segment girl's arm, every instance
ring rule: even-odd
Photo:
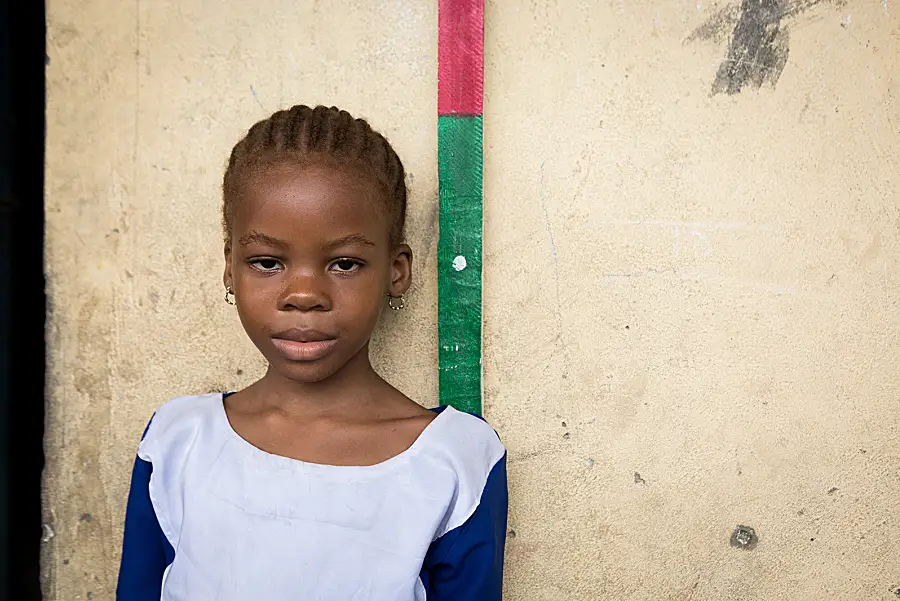
[[[134,466],[126,513],[121,564],[116,595],[116,601],[159,601],[161,595],[162,579],[166,568],[174,559],[174,550],[161,529],[150,498],[149,487],[153,464],[137,456]]]
[[[479,504],[472,516],[462,525],[448,532],[434,542],[426,555],[421,576],[429,601],[501,601],[503,573],[504,549],[506,537],[508,499],[505,454],[491,470],[483,490]]]

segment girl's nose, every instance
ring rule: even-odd
[[[320,277],[313,275],[298,275],[291,279],[282,292],[278,301],[278,309],[282,311],[298,310],[303,311],[312,311],[317,310],[326,311],[331,309],[331,300],[324,287]]]

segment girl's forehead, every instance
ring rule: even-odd
[[[234,228],[248,230],[284,230],[300,235],[318,234],[326,236],[336,231],[357,230],[380,238],[389,236],[389,224],[383,202],[376,185],[351,172],[325,166],[289,167],[282,166],[257,173],[246,185],[235,214]],[[377,234],[382,229],[383,235]]]

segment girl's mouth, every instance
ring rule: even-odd
[[[273,337],[272,342],[276,349],[287,359],[293,361],[315,361],[321,359],[329,353],[336,343],[337,339],[328,339],[303,341],[277,337]]]

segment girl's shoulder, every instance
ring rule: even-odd
[[[446,406],[436,410],[439,414],[426,429],[413,447],[424,441],[421,452],[433,461],[443,464],[464,477],[467,475],[478,480],[483,479],[507,452],[496,431],[484,420],[480,417]]]
[[[200,433],[210,433],[223,428],[222,420],[226,420],[223,403],[223,396],[220,392],[201,395],[179,396],[167,402],[155,411],[144,433],[139,449],[139,454],[146,459],[150,456],[159,454],[160,450],[181,443],[189,443],[197,438]]]
[[[458,410],[451,406],[442,406],[432,410],[438,414],[425,431],[434,430],[430,439],[431,446],[453,453],[463,451],[470,448],[482,450],[491,449],[496,452],[504,449],[498,434],[483,417]]]

